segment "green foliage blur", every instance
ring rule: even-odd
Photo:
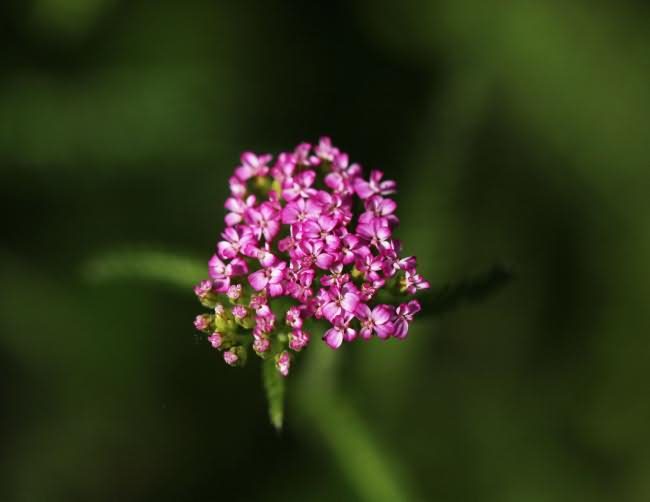
[[[326,2],[242,1],[13,0],[0,5],[0,202],[3,222],[0,255],[0,500],[10,502],[136,500],[328,501],[385,500],[531,502],[650,500],[650,324],[646,302],[650,294],[650,39],[648,3],[638,1],[539,0],[341,1]],[[417,322],[407,341],[359,343],[344,347],[315,374],[309,356],[323,350],[315,342],[291,370],[284,430],[279,435],[270,427],[257,361],[242,370],[229,368],[194,335],[191,320],[201,309],[190,291],[147,279],[157,265],[171,281],[194,272],[194,259],[207,261],[221,228],[227,179],[242,151],[277,152],[325,134],[367,168],[380,167],[399,182],[400,232],[406,252],[417,255],[423,274],[436,286],[468,278],[502,262],[515,271],[516,280],[486,300]],[[104,282],[85,265],[114,249],[145,257],[148,249],[179,256],[169,267],[155,253],[147,270]]]

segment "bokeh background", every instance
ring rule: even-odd
[[[650,327],[647,304],[650,291],[650,175],[649,166],[650,84],[648,6],[643,1],[515,0],[260,2],[81,0],[14,0],[0,5],[0,215],[0,500],[21,502],[95,500],[276,500],[575,501],[650,501]],[[289,385],[286,429],[278,436],[269,424],[257,364],[234,371],[192,333],[191,318],[201,310],[190,291],[139,279],[99,280],[84,272],[87,262],[114,250],[151,249],[207,261],[221,227],[227,178],[242,151],[276,152],[325,134],[365,167],[381,167],[400,182],[401,237],[435,287],[480,274],[496,263],[506,263],[517,278],[483,301],[419,321],[406,342],[354,344],[339,351],[329,374],[311,380],[308,353],[296,363]]]

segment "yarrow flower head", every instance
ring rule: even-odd
[[[353,340],[405,338],[411,323],[421,307],[414,294],[429,287],[429,283],[417,272],[415,256],[400,257],[401,243],[392,237],[399,221],[396,215],[397,205],[389,196],[396,191],[396,182],[384,179],[384,173],[373,169],[366,179],[361,165],[349,162],[348,155],[334,146],[329,138],[323,137],[315,146],[303,142],[292,152],[282,152],[274,161],[272,155],[244,152],[229,182],[231,194],[225,202],[225,228],[208,263],[208,278],[193,288],[201,304],[212,311],[195,317],[194,325],[214,348],[222,352],[224,361],[231,366],[244,365],[249,349],[265,360],[271,357],[279,374],[287,377],[294,355],[309,344],[311,337],[306,329],[322,321],[322,340],[334,350]]]

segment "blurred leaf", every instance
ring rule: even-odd
[[[32,15],[32,20],[35,29],[46,33],[51,32],[52,38],[63,38],[67,37],[74,38],[83,36],[92,30],[99,19],[114,7],[115,0],[37,0],[33,2]]]
[[[266,392],[268,403],[270,420],[274,427],[279,431],[282,429],[284,408],[284,394],[285,384],[284,379],[277,370],[275,366],[274,358],[270,358],[263,361],[262,368],[262,372],[263,384]]]
[[[88,280],[100,282],[114,280],[133,279],[152,280],[183,288],[190,287],[206,275],[206,266],[198,260],[162,251],[150,250],[121,250],[106,253],[88,261],[84,266],[82,272]]]
[[[495,293],[509,283],[514,277],[513,272],[506,266],[498,264],[483,274],[462,280],[455,284],[448,284],[430,291],[419,299],[422,306],[422,315],[438,315],[453,310],[466,303],[478,302]]]

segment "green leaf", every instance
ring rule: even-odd
[[[182,288],[188,288],[195,284],[207,274],[207,266],[196,259],[190,258],[163,251],[129,249],[131,250],[116,250],[102,254],[90,260],[83,266],[82,273],[86,279],[99,282],[128,279],[152,280]]]
[[[284,409],[284,397],[285,381],[276,368],[274,358],[270,357],[262,362],[262,373],[263,383],[266,393],[268,403],[269,417],[272,424],[278,431],[282,430]]]

